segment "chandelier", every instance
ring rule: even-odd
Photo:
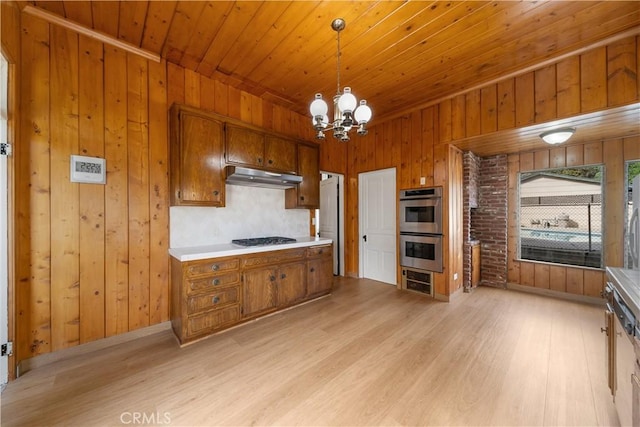
[[[336,94],[333,98],[333,105],[334,111],[333,118],[333,122],[329,122],[328,113],[328,105],[322,98],[320,93],[315,94],[315,98],[310,105],[310,112],[312,116],[312,121],[316,134],[316,139],[325,139],[324,131],[328,131],[333,130],[333,136],[337,139],[343,141],[349,141],[349,132],[355,127],[357,127],[357,133],[362,136],[367,134],[366,124],[371,120],[372,112],[365,99],[361,100],[359,106],[356,98],[351,92],[351,87],[345,87],[341,93],[340,84],[340,61],[341,57],[340,48],[340,31],[345,28],[346,22],[341,18],[336,18],[331,25],[332,29],[337,32],[337,89]]]

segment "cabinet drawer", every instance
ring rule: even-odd
[[[189,295],[193,293],[206,290],[211,291],[221,287],[237,283],[240,279],[240,275],[238,271],[221,275],[217,275],[201,279],[193,280],[188,280],[187,294]]]
[[[224,305],[236,303],[239,303],[239,286],[233,286],[235,287],[223,288],[216,292],[200,295],[189,297],[187,301],[188,311],[189,314],[194,313]]]
[[[194,335],[221,328],[228,325],[235,323],[240,319],[240,305],[236,304],[202,314],[189,317],[187,323],[187,335]]]
[[[261,255],[250,256],[243,258],[243,267],[252,267],[273,264],[281,263],[294,260],[304,259],[306,252],[305,248],[297,250],[289,250],[265,253]]]
[[[331,255],[331,249],[332,249],[331,245],[325,245],[321,246],[316,246],[307,248],[307,255],[308,257],[329,256]]]
[[[188,266],[186,270],[187,276],[196,276],[204,274],[208,274],[232,270],[239,268],[239,259],[235,258],[234,259],[220,260],[211,259],[201,262],[196,263]]]

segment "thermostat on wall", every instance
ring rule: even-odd
[[[75,155],[71,155],[70,168],[70,181],[73,182],[85,183],[106,184],[106,160],[103,158],[91,157]]]

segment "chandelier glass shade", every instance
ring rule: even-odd
[[[372,110],[367,104],[366,100],[362,100],[358,103],[357,99],[352,93],[350,87],[345,87],[341,92],[340,85],[340,32],[345,28],[346,24],[342,18],[336,18],[331,25],[332,29],[337,32],[337,89],[336,94],[333,98],[333,118],[331,122],[329,119],[329,108],[321,93],[316,93],[314,99],[311,103],[309,109],[312,116],[312,123],[315,130],[317,139],[325,139],[325,131],[333,131],[333,136],[337,139],[343,141],[349,141],[349,132],[355,127],[359,135],[367,135],[366,124],[371,120],[372,114]]]

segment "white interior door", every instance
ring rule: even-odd
[[[8,214],[8,186],[7,157],[0,154],[0,344],[8,343],[8,226],[7,218]],[[7,120],[8,116],[8,64],[5,58],[0,53],[0,142],[6,143],[8,138]],[[8,356],[2,356],[0,359],[0,386],[4,386],[8,381]]]
[[[338,235],[339,223],[339,203],[338,199],[339,179],[337,176],[332,176],[320,182],[320,196],[319,219],[319,237],[329,238],[333,240],[333,271],[334,275],[340,275],[340,266],[339,262],[340,256],[339,233]]]
[[[396,285],[397,275],[396,270],[397,262],[396,249],[397,245],[396,224],[396,172],[394,168],[359,174],[359,211],[360,233],[360,276]]]

